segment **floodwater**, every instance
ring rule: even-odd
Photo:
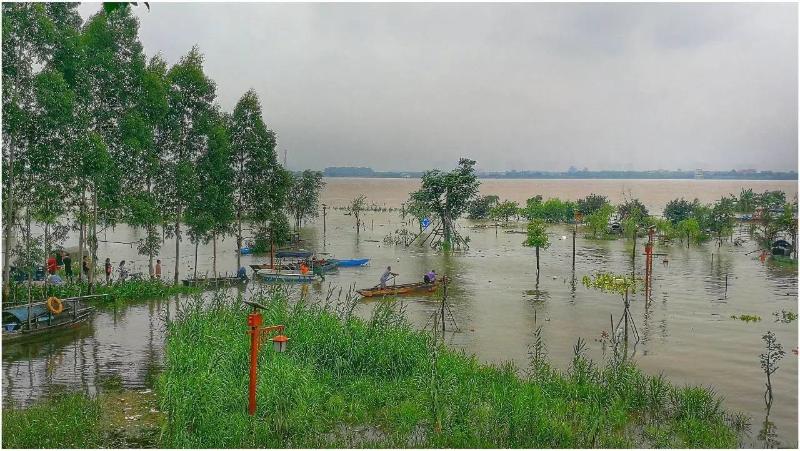
[[[541,326],[549,357],[560,368],[567,368],[578,337],[587,341],[588,355],[599,362],[607,358],[610,350],[604,347],[600,337],[623,312],[620,298],[584,288],[579,279],[600,269],[623,273],[631,272],[631,245],[626,240],[604,241],[585,240],[578,232],[574,275],[571,262],[572,246],[569,226],[555,226],[550,229],[551,247],[541,252],[541,274],[537,287],[534,250],[521,246],[524,235],[491,228],[474,228],[476,221],[460,220],[458,232],[471,238],[470,249],[447,256],[428,247],[385,245],[384,236],[406,226],[413,232],[418,227],[402,220],[398,211],[365,213],[365,229],[356,235],[353,218],[342,211],[329,209],[323,223],[322,216],[303,228],[304,247],[339,258],[371,257],[370,267],[341,269],[310,289],[312,294],[323,296],[329,286],[374,286],[386,265],[399,273],[398,283],[420,280],[423,272],[434,268],[451,277],[447,340],[452,346],[466,349],[485,362],[513,361],[523,369],[527,364],[527,353],[535,329]],[[654,252],[668,254],[668,265],[655,258],[652,295],[648,301],[641,292],[633,296],[631,312],[641,338],[633,354],[639,366],[649,374],[663,373],[672,383],[711,386],[722,397],[728,411],[741,411],[751,417],[751,434],[745,445],[766,446],[758,437],[765,421],[764,378],[759,362],[763,334],[773,330],[786,353],[772,379],[775,399],[768,417],[779,446],[796,447],[798,438],[798,356],[791,351],[798,347],[798,323],[777,323],[773,314],[784,310],[798,313],[797,272],[762,264],[754,253],[756,245],[749,241],[742,246],[707,244],[687,249],[681,245],[657,246]],[[94,393],[106,378],[118,378],[127,389],[145,387],[163,360],[164,316],[175,314],[177,299],[100,307],[91,324],[77,331],[44,342],[3,347],[3,401],[26,405],[44,396],[53,386],[68,386]],[[746,187],[784,190],[790,199],[797,194],[796,182],[603,180],[485,180],[481,192],[519,201],[536,194],[574,199],[595,191],[618,201],[626,195],[637,197],[657,213],[669,199],[682,196],[708,202]],[[365,179],[329,179],[322,200],[331,206],[342,206],[362,192],[378,205],[398,207],[419,184],[417,180]],[[121,225],[102,238],[99,256],[134,261],[139,270],[146,271],[146,262],[129,243],[139,238],[141,233]],[[418,328],[427,327],[441,305],[431,297],[403,297],[408,317]],[[230,237],[218,243],[218,269],[235,270],[235,240]],[[194,246],[187,242],[181,246],[181,274],[194,270]],[[167,278],[174,263],[174,241],[166,240],[161,257]],[[200,246],[198,273],[210,271],[211,246]],[[644,270],[644,240],[638,240],[635,272],[641,276]],[[761,322],[748,323],[730,318],[744,313],[761,316]],[[364,301],[358,312],[365,316],[379,301]],[[262,256],[243,256],[243,265],[268,260]],[[74,236],[64,244],[74,246]],[[512,230],[523,231],[522,222]]]

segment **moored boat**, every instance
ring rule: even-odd
[[[3,309],[2,316],[2,343],[14,343],[43,336],[54,333],[79,327],[89,320],[95,308],[82,306],[77,298],[59,300],[64,309],[57,313],[49,309],[46,302],[40,302]]]
[[[256,275],[263,279],[263,280],[275,282],[294,282],[307,283],[312,282],[318,279],[318,275],[311,273],[311,272],[304,274],[298,271],[291,271],[272,269],[261,269],[256,271]]]
[[[247,282],[247,279],[244,279],[237,276],[224,276],[222,277],[201,277],[189,279],[183,279],[182,282],[184,286],[228,286]]]
[[[339,267],[356,267],[363,266],[367,265],[370,259],[368,257],[363,259],[341,259],[337,260]]]
[[[399,295],[413,293],[422,293],[435,291],[439,284],[438,282],[430,283],[421,282],[387,286],[384,289],[379,286],[357,290],[357,292],[364,297],[384,296]]]

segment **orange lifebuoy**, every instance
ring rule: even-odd
[[[63,302],[58,298],[54,296],[50,296],[47,300],[46,304],[49,311],[53,314],[57,315],[63,312],[64,308]]]

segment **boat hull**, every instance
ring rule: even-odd
[[[376,287],[357,290],[357,293],[364,297],[388,296],[401,295],[415,293],[429,293],[435,291],[439,284],[437,283],[414,283],[408,284],[389,286],[384,288]]]
[[[90,319],[94,312],[94,308],[87,308],[82,310],[73,318],[51,325],[41,325],[32,330],[25,330],[21,329],[17,331],[8,332],[4,330],[2,333],[2,344],[18,343],[37,339],[46,336],[78,328],[84,325]]]
[[[274,270],[259,270],[255,274],[263,280],[270,282],[308,283],[312,282],[318,279],[316,275],[310,273],[304,274],[297,272],[282,272]]]
[[[370,259],[350,259],[338,260],[338,267],[356,267],[363,266],[367,265]]]

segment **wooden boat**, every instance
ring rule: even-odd
[[[228,286],[247,282],[247,279],[243,279],[237,276],[224,276],[222,277],[202,277],[187,279],[183,279],[182,282],[184,286]]]
[[[308,251],[304,251],[300,250],[301,251],[287,250],[279,250],[275,255],[276,258],[308,258],[312,256],[312,252]]]
[[[265,281],[278,282],[292,282],[309,283],[317,280],[319,276],[311,272],[304,274],[298,271],[292,271],[272,269],[261,269],[256,271],[256,275],[265,280]]]
[[[271,268],[270,264],[266,263],[262,264],[254,264],[248,265],[255,271],[271,269],[284,270],[292,270],[297,271],[299,269],[301,261],[296,261],[294,262],[275,264],[274,268]],[[310,266],[313,269],[318,269],[324,272],[328,272],[336,270],[339,265],[339,261],[334,259],[324,259],[322,260],[313,260]]]
[[[439,285],[439,281],[432,283],[426,283],[422,282],[397,285],[388,285],[384,288],[377,286],[370,288],[357,290],[357,292],[364,297],[385,296],[399,295],[413,293],[434,292]]]
[[[2,316],[2,344],[15,343],[44,336],[63,331],[78,328],[89,320],[94,312],[94,308],[82,306],[77,298],[68,298],[62,300],[65,309],[59,314],[53,314],[48,310],[45,302],[33,303],[29,306],[25,305],[3,309]],[[30,328],[28,323],[29,313],[30,311]]]

